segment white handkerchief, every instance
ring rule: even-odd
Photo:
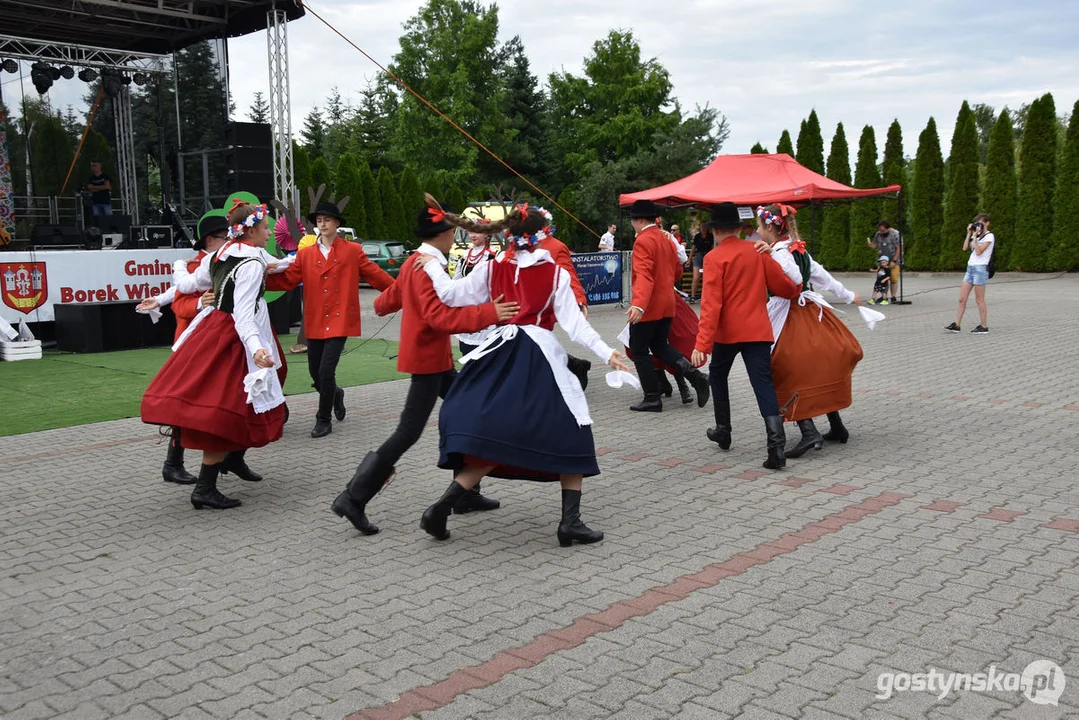
[[[627,323],[626,325],[616,338],[626,347],[630,346],[630,325]]]
[[[258,398],[269,391],[270,385],[269,373],[275,372],[273,368],[260,368],[247,374],[244,379],[244,389],[247,394],[247,402],[250,404],[255,404]]]
[[[870,329],[874,329],[877,323],[886,319],[886,316],[881,312],[860,306],[858,306],[859,313]]]
[[[27,342],[36,339],[26,323],[25,318],[20,318],[18,336],[20,341]]]
[[[136,310],[136,312],[149,315],[152,323],[156,325],[163,313],[158,309],[145,309],[143,310]]]
[[[619,388],[626,384],[635,389],[640,390],[641,386],[638,378],[634,375],[628,372],[617,370],[613,370],[605,374],[605,379],[608,386],[614,388]]]
[[[8,323],[2,318],[0,318],[0,337],[1,337],[9,341],[15,340],[18,336],[18,332]]]

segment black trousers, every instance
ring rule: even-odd
[[[638,323],[630,326],[630,349],[633,353],[634,363],[645,395],[659,393],[659,379],[652,361],[652,354],[669,366],[676,367],[683,357],[679,351],[669,344],[668,338],[673,318],[665,318],[658,320]]]
[[[337,389],[336,378],[336,368],[338,364],[346,341],[345,336],[325,339],[307,339],[308,349],[307,353],[308,367],[314,386],[319,392],[319,406],[316,419],[326,422],[330,421],[334,398]]]
[[[717,425],[729,424],[730,412],[728,377],[736,355],[741,353],[762,417],[775,416],[779,414],[777,397],[772,380],[770,358],[772,342],[747,342],[746,343],[724,344],[717,343],[713,345],[711,361],[709,367],[709,380],[712,392]]]
[[[438,398],[444,398],[457,374],[455,368],[441,373],[429,374],[412,374],[404,408],[400,416],[398,425],[392,434],[377,450],[379,457],[387,466],[395,464],[421,437]]]
[[[474,350],[479,346],[468,344],[463,341],[459,341],[459,348],[462,355],[465,355]]]

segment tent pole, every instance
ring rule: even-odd
[[[897,229],[900,235],[900,259],[899,300],[898,304],[906,305],[911,303],[905,300],[904,292],[905,256],[905,238],[904,215],[902,192],[900,189],[896,194],[897,208]]]

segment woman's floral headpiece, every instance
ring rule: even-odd
[[[763,206],[758,207],[757,212],[758,218],[766,225],[770,225],[779,232],[785,232],[790,228],[786,217],[795,215],[797,211],[792,207],[782,204],[777,204],[780,214],[774,214]]]
[[[248,229],[252,228],[268,216],[268,208],[264,203],[255,207],[255,210],[243,220],[230,226],[228,230],[228,238],[233,241],[243,235]],[[233,205],[233,210],[244,203],[238,201]]]
[[[534,234],[526,233],[515,235],[506,233],[510,246],[518,250],[529,250],[538,243],[550,236],[552,232],[553,217],[551,213],[542,207],[530,207],[527,203],[518,207],[522,219],[526,219],[530,213],[539,213],[545,218],[546,224]]]

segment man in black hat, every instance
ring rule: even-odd
[[[731,421],[727,379],[736,355],[741,354],[766,427],[768,456],[763,467],[776,470],[785,466],[785,435],[771,372],[771,347],[774,337],[767,309],[768,292],[790,299],[798,298],[802,287],[790,279],[769,255],[758,255],[753,244],[738,237],[741,221],[737,206],[731,203],[719,203],[713,207],[710,221],[704,225],[711,233],[716,245],[704,258],[704,274],[698,335],[692,359],[695,365],[702,364],[710,353],[709,380],[712,387],[716,427],[707,431],[707,437],[726,451],[731,446]]]
[[[361,335],[361,316],[359,300],[359,284],[361,277],[376,289],[384,290],[393,284],[393,278],[367,257],[360,244],[338,237],[337,230],[342,223],[342,206],[329,202],[321,202],[307,218],[318,228],[319,237],[317,242],[298,251],[293,262],[284,273],[267,276],[267,290],[290,290],[303,283],[304,326],[308,348],[307,356],[309,372],[319,395],[319,404],[314,427],[310,433],[313,438],[324,437],[332,432],[331,410],[339,422],[345,418],[344,390],[336,385],[336,369],[347,338]]]
[[[439,397],[444,397],[456,376],[450,338],[451,334],[477,332],[494,324],[511,319],[519,310],[518,303],[502,303],[501,299],[478,306],[451,308],[440,302],[432,281],[426,272],[416,272],[416,260],[423,256],[432,256],[445,268],[446,257],[454,243],[455,227],[448,222],[440,205],[428,195],[428,207],[419,213],[415,234],[424,241],[402,266],[395,284],[376,299],[375,310],[380,316],[402,311],[397,369],[411,375],[411,382],[397,428],[376,451],[368,452],[344,490],[331,505],[334,513],[349,520],[364,536],[378,533],[380,529],[367,519],[364,509],[394,473],[396,461],[419,440]],[[455,502],[454,513],[492,510],[499,507],[499,501],[480,495],[478,484]]]
[[[630,348],[644,394],[643,400],[630,408],[635,411],[662,412],[660,381],[653,364],[652,354],[671,367],[678,369],[695,388],[699,408],[708,402],[709,390],[708,380],[679,351],[669,344],[668,335],[676,311],[675,296],[675,285],[682,272],[682,264],[677,255],[674,243],[657,227],[655,220],[663,209],[648,200],[636,200],[629,210],[631,224],[637,233],[632,252],[632,292],[631,307],[627,312],[630,324]]]

